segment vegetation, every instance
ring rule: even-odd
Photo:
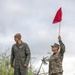
[[[13,75],[13,68],[11,68],[10,63],[10,56],[7,56],[6,53],[2,53],[4,54],[0,55],[0,75]]]

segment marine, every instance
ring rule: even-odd
[[[59,44],[55,43],[53,43],[55,44],[51,46],[52,48],[52,52],[54,53],[50,56],[49,63],[49,75],[63,75],[62,63],[63,61],[65,50],[65,46],[61,39],[61,36],[59,34],[58,38]]]

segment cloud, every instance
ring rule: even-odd
[[[27,11],[27,9],[21,5],[17,3],[14,1],[10,1],[8,0],[7,2],[3,2],[3,5],[1,5],[2,7],[2,11],[6,13],[10,13],[8,14],[13,13],[18,13],[22,14],[22,13]]]

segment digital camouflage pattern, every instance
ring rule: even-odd
[[[56,52],[58,53],[54,53],[50,56],[49,63],[49,75],[62,75],[63,71],[62,67],[62,63],[65,50],[65,46],[61,40],[59,40],[60,47],[60,51]]]
[[[62,75],[62,72],[58,72],[60,73],[54,73],[50,75]]]
[[[14,75],[28,75],[28,67],[24,67],[24,64],[27,64],[28,65],[30,58],[30,54],[31,56],[30,51],[30,50],[27,44],[23,42],[19,45],[18,43],[17,45],[17,43],[12,46],[11,55],[11,67],[14,67]]]

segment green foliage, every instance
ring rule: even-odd
[[[9,56],[6,55],[6,53],[2,53],[4,54],[0,55],[0,75],[13,75],[13,68],[11,68],[10,64],[10,60]]]
[[[33,68],[33,67],[30,62],[28,69],[28,75],[34,75]]]

